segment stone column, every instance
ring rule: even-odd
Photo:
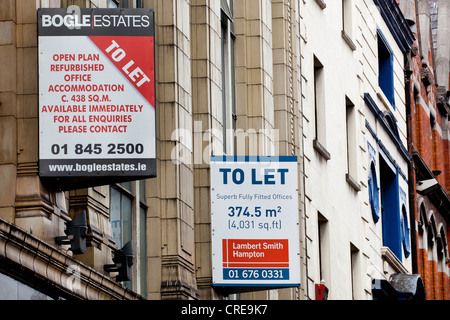
[[[298,27],[300,18],[298,5],[298,1],[290,0],[272,0],[272,34],[273,70],[274,84],[273,88],[274,110],[274,126],[277,133],[276,148],[277,155],[295,155],[299,156],[300,163],[302,163],[301,144],[300,140],[301,136],[301,130],[299,127],[299,94],[301,82],[300,73],[300,31]],[[295,300],[300,298],[300,290],[297,288],[278,289],[278,298],[282,300]],[[300,212],[301,211],[303,199],[299,197]]]
[[[437,37],[437,41],[435,69],[436,75],[435,75],[438,88],[438,95],[445,96],[448,90],[450,90],[449,82],[450,72],[450,2],[445,0],[438,0],[438,14]]]
[[[0,217],[10,222],[14,222],[15,216],[14,204],[15,198],[17,166],[17,119],[18,115],[17,108],[18,101],[17,90],[17,42],[16,31],[17,27],[16,6],[16,2],[12,0],[4,1],[0,4],[0,67],[2,71],[2,75],[0,78],[0,135],[2,138],[0,141],[0,181],[3,181],[0,185]]]
[[[2,2],[0,8],[0,65],[2,72],[0,83],[0,134],[2,138],[0,144],[0,174],[2,182],[0,193],[0,217],[14,223],[21,228],[55,246],[54,237],[63,234],[65,221],[70,219],[67,212],[64,194],[55,190],[43,184],[38,175],[38,90],[37,67],[37,36],[36,3],[23,0],[12,1],[8,0]]]
[[[430,13],[430,5],[428,0],[418,0],[417,15],[418,13],[418,23],[420,30],[419,34],[420,40],[419,38],[420,48],[420,54],[422,58],[428,60],[428,56],[431,51],[431,42],[428,40],[431,34]]]
[[[239,144],[242,140],[238,138],[238,154],[247,155],[269,155],[275,153],[276,132],[274,132],[274,84],[272,42],[272,6],[270,1],[264,0],[253,0],[249,1],[235,1],[236,58],[237,113],[237,127],[245,131],[248,139],[244,145]]]
[[[222,150],[222,109],[221,56],[220,1],[213,1],[201,0],[191,4],[191,49],[193,104],[193,114],[194,124],[193,131],[194,155],[193,159],[194,177],[195,237],[196,267],[196,276],[200,299],[218,299],[218,293],[212,289],[211,224],[209,158],[212,153],[213,145]]]
[[[192,160],[193,144],[187,133],[192,133],[192,106],[190,24],[190,0],[147,0],[143,2],[144,7],[155,9],[156,37],[156,101],[157,113],[156,117],[157,153],[157,178],[147,181],[147,203],[149,204],[148,223],[149,228],[148,233],[150,243],[155,243],[151,247],[148,268],[150,278],[149,299],[190,299],[198,297],[194,266],[195,259],[194,236],[194,197],[193,193],[194,179]]]
[[[275,129],[278,130],[279,140],[277,148],[280,155],[294,155],[298,154],[299,143],[298,126],[298,95],[300,83],[299,74],[300,55],[298,51],[299,47],[298,21],[300,17],[299,15],[296,1],[288,0],[278,0],[272,1],[273,61],[274,86],[273,90],[274,100],[274,118]]]

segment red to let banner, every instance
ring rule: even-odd
[[[155,107],[154,76],[154,37],[132,37],[110,36],[91,36],[90,38],[93,42],[129,81],[143,96],[153,107]]]

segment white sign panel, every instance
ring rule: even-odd
[[[297,157],[264,157],[212,156],[211,161],[211,188],[213,279],[213,286],[277,287],[300,286],[300,254]]]
[[[81,9],[76,12],[68,12],[68,9],[39,9],[39,82],[40,176],[46,178],[71,179],[83,177],[91,178],[108,177],[127,177],[131,179],[156,176],[155,95],[154,63],[154,12],[150,9]]]

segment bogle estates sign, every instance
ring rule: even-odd
[[[38,13],[39,33],[39,136],[40,149],[39,171],[42,178],[52,178],[63,186],[82,181],[87,185],[101,184],[110,181],[122,181],[155,176],[156,170],[154,47],[154,12],[150,9],[79,9],[73,12],[67,9],[40,9]]]
[[[250,287],[277,287],[300,286],[299,230],[297,157],[258,157],[212,156],[211,161],[211,188],[213,279],[213,286]]]

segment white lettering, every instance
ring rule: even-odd
[[[112,40],[112,44],[105,50],[108,54],[112,49],[116,48],[119,48],[119,46],[116,41]]]
[[[214,316],[215,308],[216,307],[207,307],[195,306],[190,304],[186,307],[182,307],[181,312],[182,315],[206,315],[210,318]]]
[[[52,22],[53,26],[57,27],[61,27],[63,25],[64,21],[63,17],[59,15],[55,15],[54,17],[53,15]],[[58,22],[56,21],[59,20]]]
[[[58,27],[65,26],[70,29],[84,27],[91,27],[91,20],[90,22],[91,17],[88,15],[81,16],[81,20],[79,15],[64,15],[66,16],[56,15],[52,16],[48,15],[42,15],[42,27]]]
[[[79,13],[70,14],[64,15],[42,15],[42,27],[60,27],[64,26],[70,29],[85,27],[92,27],[97,28],[106,27],[146,28],[150,26],[150,16],[130,15],[94,15],[93,17],[90,15],[82,15]]]
[[[43,15],[42,18],[42,26],[45,27],[50,27],[51,25],[51,16],[49,15]]]
[[[151,81],[149,77],[143,72],[141,68],[135,66],[133,70],[129,70],[136,63],[132,60],[131,60],[123,66],[122,69],[128,76],[132,82],[136,83],[136,87],[141,87],[145,83]],[[116,41],[112,40],[112,44],[106,49],[106,53],[111,53],[111,58],[116,62],[120,62],[126,56],[126,52],[120,47]]]

